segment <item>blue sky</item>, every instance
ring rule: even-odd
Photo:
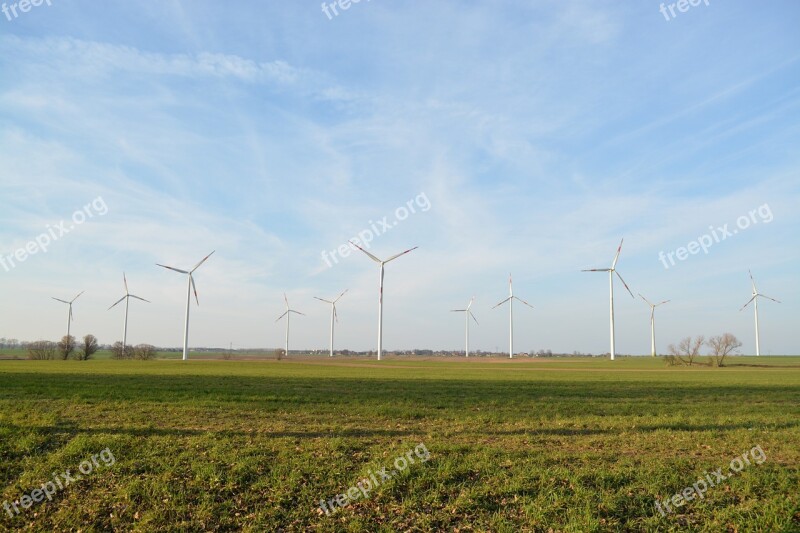
[[[154,266],[158,262],[186,269],[214,249],[216,253],[196,274],[201,306],[192,308],[190,346],[278,347],[283,343],[282,292],[307,316],[293,320],[293,348],[325,348],[329,310],[312,296],[331,297],[348,288],[339,306],[337,348],[373,349],[376,342],[377,266],[358,251],[328,266],[322,256],[385,218],[392,228],[374,237],[369,251],[385,257],[416,245],[419,249],[387,266],[384,335],[387,349],[463,349],[463,320],[450,311],[476,296],[472,348],[507,350],[507,312],[490,307],[506,297],[508,272],[513,273],[515,292],[536,308],[515,308],[516,350],[608,352],[608,278],[580,269],[609,267],[620,238],[626,238],[618,268],[633,291],[654,300],[672,299],[657,314],[659,350],[687,335],[733,333],[754,353],[753,312],[738,310],[750,296],[748,269],[752,269],[762,292],[783,302],[761,305],[762,353],[800,353],[795,329],[800,315],[800,151],[800,4],[788,0],[767,3],[710,0],[666,20],[658,2],[549,1],[421,2],[361,1],[330,19],[317,2],[82,2],[52,0],[15,17],[0,15],[0,256],[8,257],[88,204],[93,216],[10,268],[0,267],[0,337],[58,339],[65,331],[66,308],[50,297],[68,299],[86,289],[75,305],[74,334],[92,333],[109,343],[121,338],[122,309],[106,309],[123,294],[122,272],[126,271],[132,292],[153,302],[131,304],[129,342],[180,346],[186,285],[180,275]],[[649,308],[616,283],[617,349],[623,353],[646,353],[649,348]],[[667,268],[659,258],[727,224],[737,233]],[[410,201],[418,208],[400,222],[395,214]]]

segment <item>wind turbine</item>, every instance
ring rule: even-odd
[[[305,316],[304,313],[291,309],[288,303],[288,298],[284,292],[284,298],[286,306],[286,311],[275,321],[277,322],[281,320],[285,315],[287,320],[286,325],[285,353],[288,358],[289,352],[289,342],[290,320],[291,313],[293,313]]]
[[[653,304],[649,301],[643,296],[639,292],[639,296],[650,306],[651,310],[651,317],[650,321],[651,329],[651,356],[656,357],[655,327],[654,325],[655,323],[654,316],[655,308],[668,302],[672,300],[663,301],[657,304]]]
[[[465,354],[468,359],[469,353],[469,324],[470,326],[469,318],[471,317],[477,325],[478,323],[476,319],[470,309],[474,301],[475,297],[472,297],[465,309],[459,309],[451,310],[451,312],[465,312],[466,335]]]
[[[623,284],[630,294],[632,298],[635,298],[624,280],[616,270],[616,266],[624,239],[621,241],[613,261],[610,269],[593,269],[581,270],[584,272],[609,272],[610,303],[610,357],[612,361],[615,360],[615,338],[614,315],[613,281],[613,276],[615,272]]]
[[[385,265],[391,261],[418,248],[417,246],[392,256],[386,260],[381,260],[356,244],[350,241],[351,244],[366,254],[367,256],[380,265],[379,290],[378,321],[378,345],[377,358],[380,362],[382,355],[382,329],[383,307],[383,292],[384,270]]]
[[[152,303],[147,300],[137,296],[129,293],[127,281],[125,273],[123,273],[123,277],[126,294],[110,307],[107,309],[109,310],[116,306],[124,300],[126,301],[124,318],[123,341],[123,354],[127,345],[126,338],[127,340],[127,330],[128,314],[129,302],[130,298],[134,298],[148,303]]]
[[[72,306],[75,300],[86,291],[82,291],[70,301],[66,301],[58,298],[53,297],[51,298],[55,300],[67,304],[69,307],[68,318],[67,337],[68,341],[70,337],[70,330],[71,322],[74,318],[73,317]]]
[[[752,287],[752,297],[740,310],[740,311],[747,307],[752,302],[754,303],[755,317],[756,348],[756,356],[760,356],[759,322],[758,313],[758,297],[766,298],[780,304],[781,302],[758,292],[751,272],[748,270],[751,279]]]
[[[205,257],[199,262],[189,271],[179,269],[161,264],[156,265],[187,275],[188,279],[187,300],[185,318],[184,338],[183,347],[183,361],[188,360],[188,341],[189,323],[190,301],[191,293],[194,292],[197,304],[199,307],[199,301],[193,278],[193,273],[215,252],[213,251]]]
[[[513,300],[517,300],[529,307],[533,308],[533,306],[518,297],[514,296],[513,292],[512,279],[511,274],[509,274],[509,297],[497,304],[492,309],[496,308],[507,302],[509,303],[509,357],[513,359]]]
[[[346,293],[348,289],[345,289],[338,297],[331,301],[317,297],[313,297],[316,299],[331,305],[331,314],[330,337],[330,357],[333,357],[334,353],[333,347],[334,343],[334,321],[338,322],[338,318],[336,308],[336,302]],[[288,327],[288,319],[287,321],[287,329]]]

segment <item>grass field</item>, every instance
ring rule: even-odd
[[[445,361],[296,358],[279,362],[201,361],[0,361],[0,501],[14,502],[69,468],[74,475],[80,463],[108,448],[116,462],[95,467],[95,471],[13,517],[0,509],[0,528],[40,531],[209,531],[213,530],[296,531],[800,531],[800,358],[738,358],[728,368],[672,368],[652,359],[519,361]],[[421,443],[430,455],[343,509],[328,516],[319,509],[319,499],[330,500],[407,453]],[[759,445],[767,459],[708,489],[705,495],[662,516],[654,506],[720,467],[727,473],[731,460]]]

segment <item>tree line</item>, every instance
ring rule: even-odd
[[[43,340],[31,342],[26,344],[28,360],[52,360],[56,359],[67,360],[71,359],[85,361],[93,357],[100,349],[97,338],[91,334],[86,334],[79,344],[73,335],[65,336],[58,342],[47,341]],[[147,344],[142,344],[135,346],[123,346],[122,342],[117,342],[109,348],[114,359],[129,359],[146,360],[153,359],[157,353],[154,346]]]

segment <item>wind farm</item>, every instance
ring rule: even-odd
[[[410,2],[331,0],[315,2],[98,2],[0,1],[0,406],[0,532],[490,533],[800,532],[800,260],[800,127],[800,2],[591,2],[584,0],[505,2]]]

